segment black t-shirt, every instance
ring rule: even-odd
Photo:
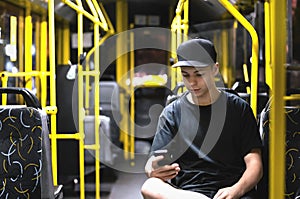
[[[179,163],[181,170],[176,178],[172,179],[172,183],[182,189],[199,192],[211,197],[221,188],[232,185],[237,182],[245,170],[244,156],[252,149],[262,147],[259,133],[256,121],[251,108],[248,103],[238,96],[223,91],[217,101],[211,105],[205,106],[194,105],[187,100],[187,91],[179,98],[167,106],[165,108],[160,116],[156,133],[153,142],[151,150],[152,152],[159,149],[167,149],[172,155],[175,162]]]

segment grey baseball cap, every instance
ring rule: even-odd
[[[196,38],[198,39],[192,39],[184,42],[179,45],[177,49],[177,56],[178,62],[171,66],[174,68],[179,67],[185,67],[189,66],[198,67],[205,67],[214,65],[216,63],[217,55],[213,44],[211,41],[204,39]]]

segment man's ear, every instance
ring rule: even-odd
[[[218,61],[213,67],[213,72],[214,76],[217,76],[219,72],[219,66]]]

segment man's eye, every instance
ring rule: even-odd
[[[201,77],[204,75],[202,74],[196,74],[196,76]]]
[[[183,74],[182,76],[187,78],[188,77],[190,76],[187,74]]]

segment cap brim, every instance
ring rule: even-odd
[[[215,63],[205,63],[197,61],[179,61],[173,65],[172,66],[173,68],[180,67],[205,67],[213,65]]]

